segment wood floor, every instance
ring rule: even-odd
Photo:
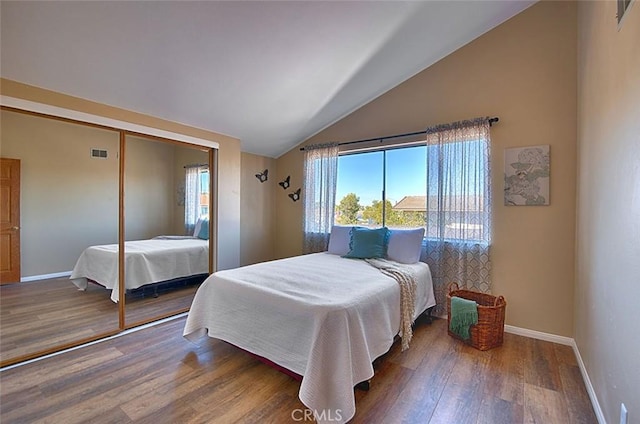
[[[263,364],[244,352],[223,342],[205,337],[198,346],[181,337],[185,317],[87,347],[0,372],[0,422],[5,423],[154,423],[277,423],[300,422],[304,407],[298,399],[299,382]],[[398,344],[375,363],[376,373],[368,392],[356,391],[356,414],[352,423],[506,423],[597,423],[573,352],[570,347],[508,334],[502,347],[484,352],[477,351],[449,337],[446,332],[446,321],[436,320],[430,325],[420,320],[416,324],[411,349],[402,353]]]
[[[71,342],[88,338],[118,329],[118,305],[110,300],[111,291],[91,283],[86,291],[80,291],[66,278],[44,280],[0,286],[0,360],[4,361],[48,349]],[[160,296],[155,298],[148,293],[144,296],[140,292],[127,294],[125,301],[126,307],[126,324],[135,323],[189,308],[197,287],[192,285],[160,291]]]

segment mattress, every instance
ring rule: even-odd
[[[331,417],[332,422],[346,422],[356,413],[353,386],[374,376],[372,361],[388,351],[400,329],[400,289],[397,282],[362,260],[345,258],[324,252],[257,264],[236,269],[217,272],[207,278],[197,291],[185,324],[184,337],[195,342],[205,335],[223,340],[275,363],[302,376],[299,398],[309,408],[315,411],[319,423],[323,417]],[[435,304],[430,268],[424,263],[404,265],[417,282],[414,318]]]

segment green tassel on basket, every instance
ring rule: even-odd
[[[450,331],[467,341],[470,337],[469,329],[471,325],[477,324],[478,318],[477,303],[474,301],[465,299],[454,296],[451,299],[451,319],[449,325]]]

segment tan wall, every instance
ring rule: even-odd
[[[23,99],[119,120],[214,141],[219,143],[218,158],[219,169],[218,174],[218,244],[217,249],[219,269],[238,267],[240,260],[240,141],[231,137],[138,113],[74,97],[5,79],[0,79],[0,94],[8,96]]]
[[[276,197],[284,195],[284,190],[277,185],[276,172],[276,160],[248,153],[241,153],[241,166],[242,170],[241,183],[241,265],[245,265],[275,259],[275,233],[276,211],[275,207]],[[268,180],[262,183],[254,175],[262,172],[268,168]]]
[[[125,240],[139,240],[152,238],[156,236],[172,234],[174,207],[175,173],[175,148],[173,144],[137,137],[127,136],[125,147]]]
[[[578,174],[577,281],[575,291],[575,339],[598,398],[606,422],[618,423],[620,414],[620,403],[624,402],[629,412],[629,423],[640,423],[640,332],[638,328],[638,300],[640,296],[640,5],[636,1],[625,17],[622,28],[616,28],[616,2],[580,2],[578,17],[578,97],[579,101],[578,124]]]
[[[345,141],[421,130],[428,126],[481,116],[500,116],[500,122],[492,128],[492,169],[494,225],[492,251],[493,266],[492,279],[494,293],[504,294],[508,302],[507,324],[565,336],[573,335],[573,295],[574,273],[576,138],[576,4],[568,2],[544,2],[537,4],[469,44],[313,137],[307,142]],[[503,156],[505,147],[549,144],[551,148],[551,206],[507,207],[503,205]],[[278,196],[277,209],[278,217],[276,243],[279,258],[301,253],[302,202],[294,203]],[[298,185],[302,177],[302,152],[295,148],[278,159],[278,178],[291,174]]]
[[[0,156],[21,160],[21,276],[26,277],[70,271],[83,250],[90,245],[116,243],[118,239],[118,167],[119,133],[3,110],[0,114],[1,123]],[[107,149],[108,159],[94,159],[90,157],[90,148]]]

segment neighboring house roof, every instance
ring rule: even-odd
[[[426,196],[405,196],[398,202],[394,205],[392,209],[402,211],[426,211]]]
[[[483,210],[483,200],[482,196],[451,196],[447,198],[444,210],[451,211],[457,211],[461,210],[472,211],[478,211]],[[426,202],[427,196],[405,196],[391,208],[400,211],[411,211],[426,212],[427,208],[427,204]],[[438,210],[438,196],[429,196],[429,210],[433,211]]]

